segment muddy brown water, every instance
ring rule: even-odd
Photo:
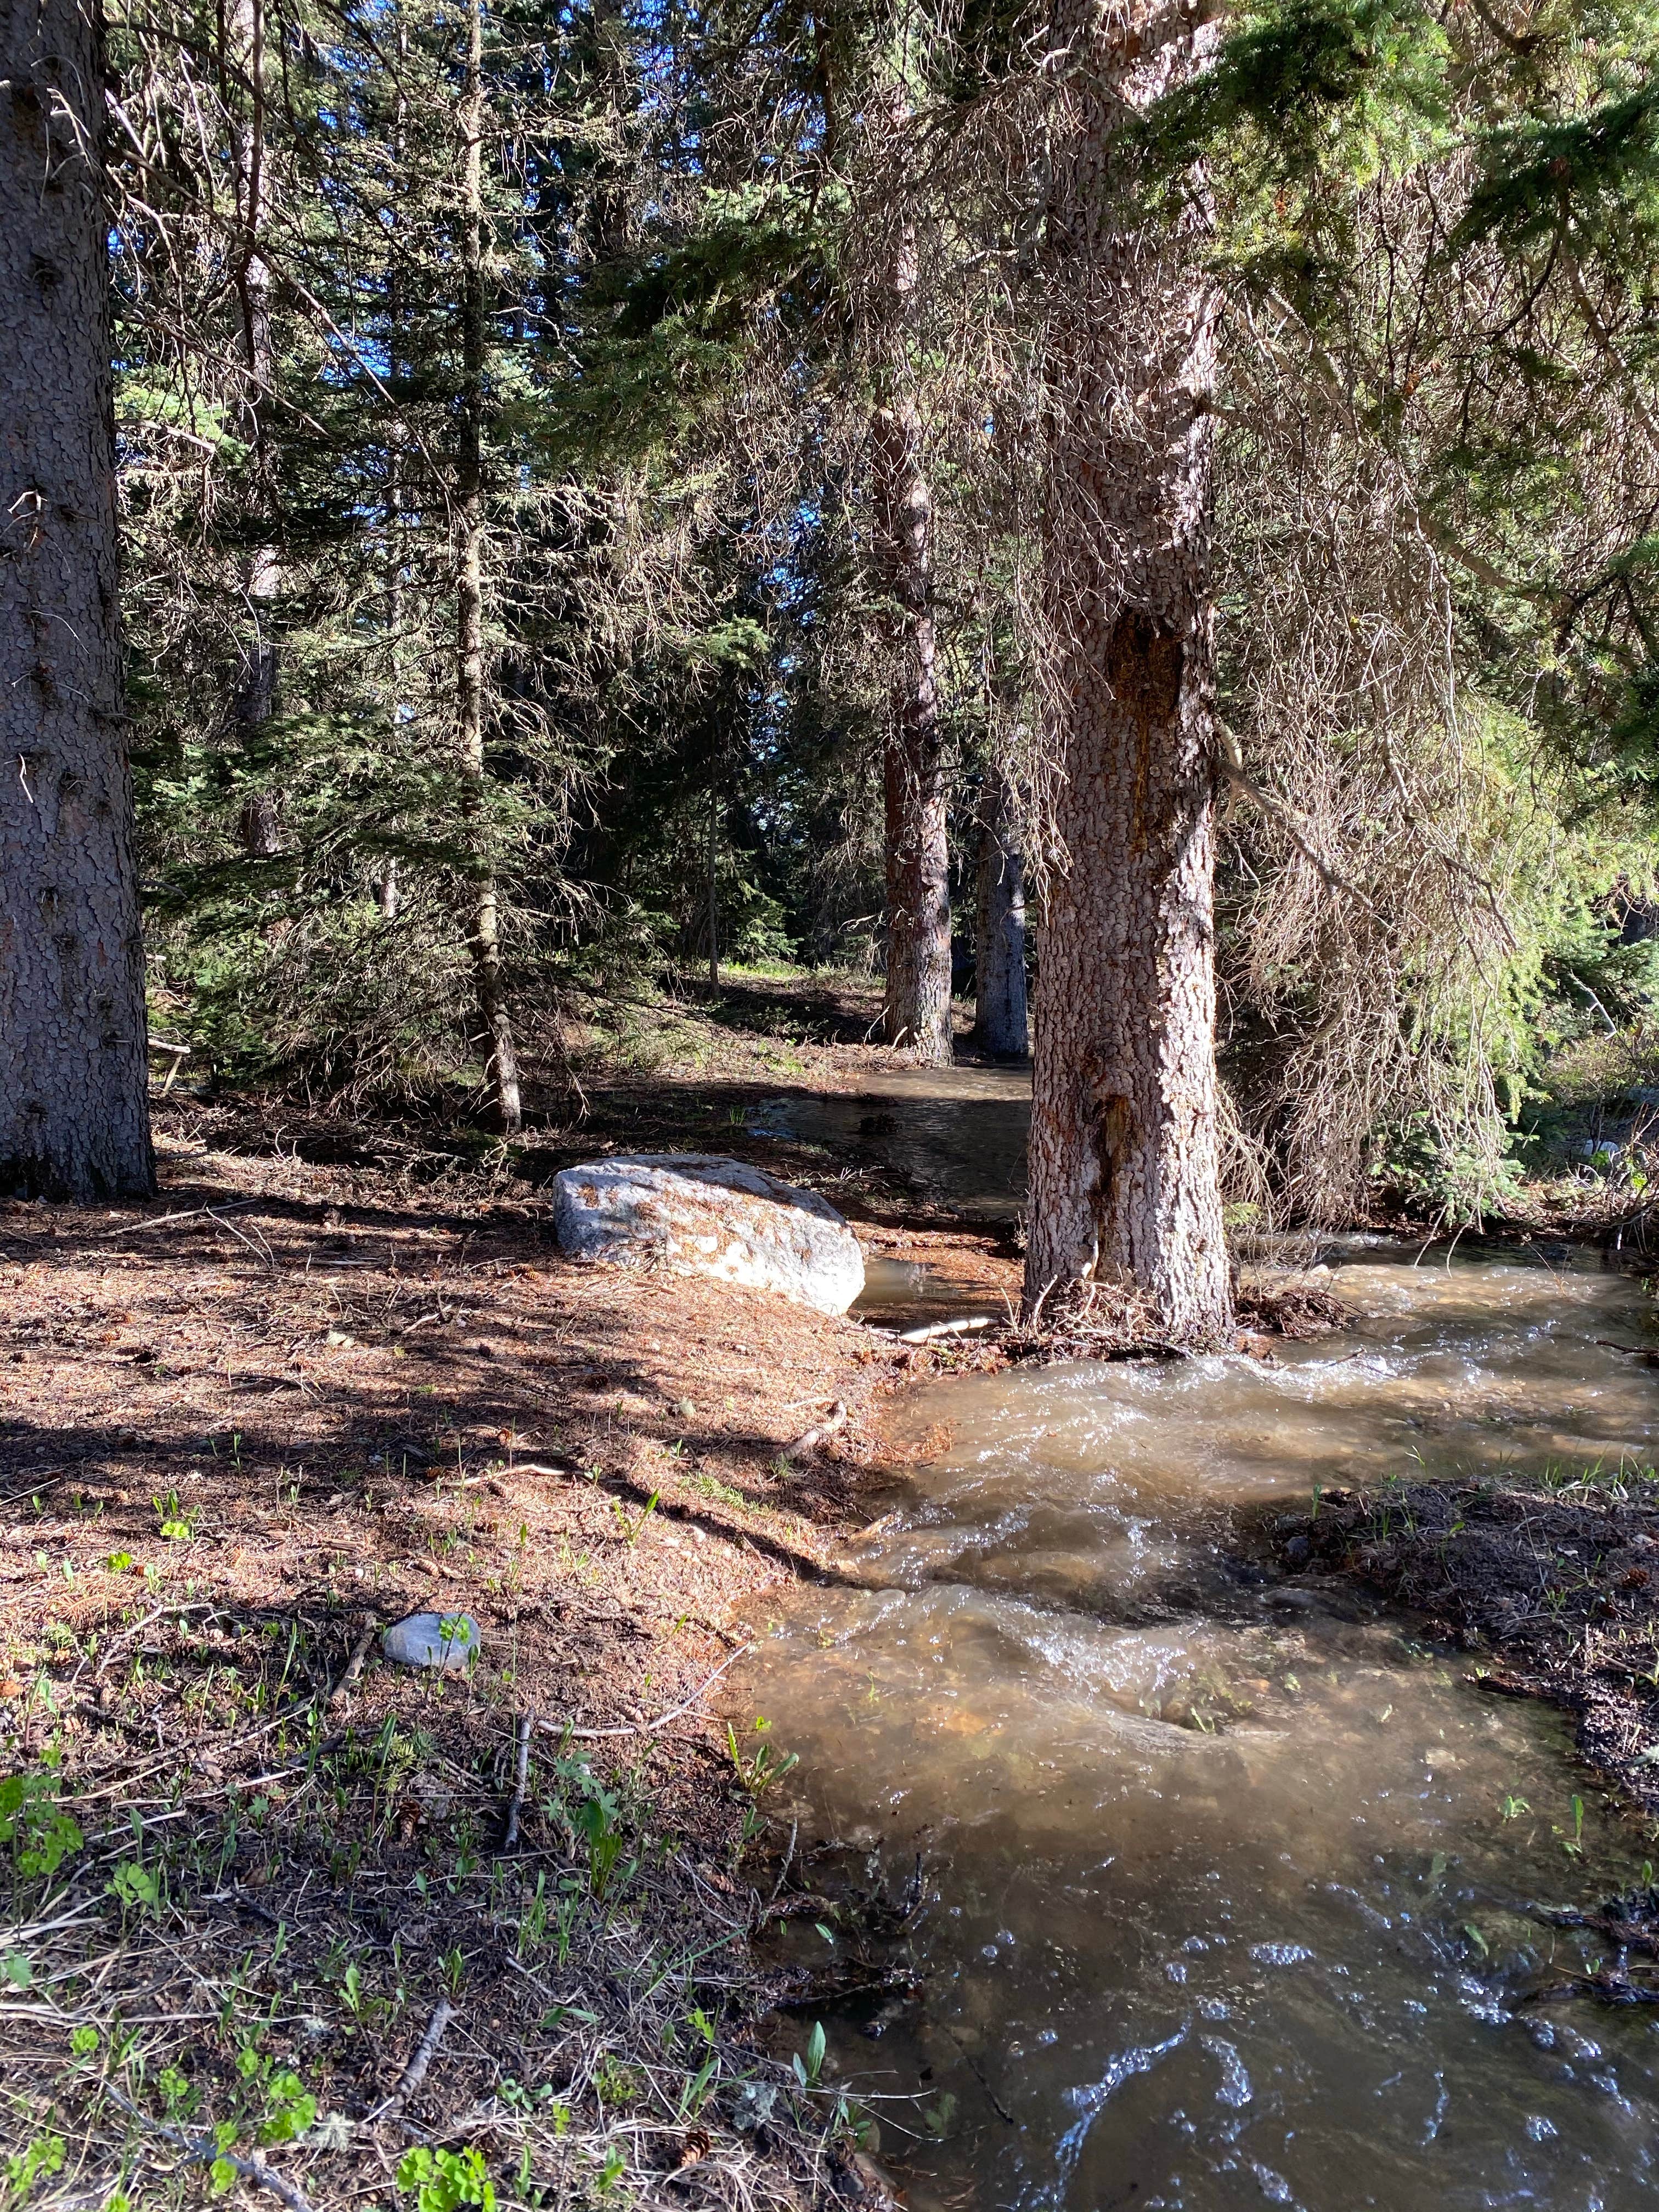
[[[1650,1304],[1627,1276],[1363,1245],[1333,1250],[1338,1289],[1360,1316],[1346,1334],[1282,1350],[1276,1367],[1230,1356],[1161,1364],[1078,1364],[936,1382],[902,1402],[898,1440],[934,1439],[836,1586],[800,1589],[772,1617],[734,1694],[801,1762],[768,1803],[800,1823],[802,1849],[897,1898],[921,1858],[928,1897],[912,1934],[921,1994],[903,2007],[829,2020],[830,2077],[880,2116],[884,2153],[906,2166],[913,2207],[1133,2208],[1553,2208],[1612,2212],[1659,2198],[1659,2027],[1646,2016],[1535,1997],[1599,1954],[1528,1914],[1529,1903],[1579,1901],[1639,1880],[1651,1844],[1576,1764],[1559,1717],[1477,1692],[1465,1657],[1424,1644],[1409,1620],[1328,1581],[1273,1576],[1241,1560],[1229,1516],[1243,1502],[1305,1506],[1316,1486],[1453,1469],[1650,1463],[1659,1454],[1659,1386],[1652,1370],[1598,1342],[1648,1343]],[[827,1960],[825,1936],[805,1925],[790,1940]]]
[[[952,1212],[969,1219],[1011,1219],[1024,1200],[1030,1104],[1030,1073],[1017,1067],[963,1066],[946,1071],[929,1069],[894,1070],[871,1078],[861,1094],[791,1094],[764,1102],[752,1119],[751,1127],[823,1147],[838,1159],[870,1152],[923,1194],[949,1202]]]

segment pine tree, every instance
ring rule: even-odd
[[[85,0],[44,0],[0,17],[0,270],[9,327],[0,360],[0,416],[6,426],[0,622],[6,640],[0,722],[6,769],[0,784],[0,1193],[78,1200],[145,1194],[155,1184],[146,1099],[146,1021],[121,659],[100,93],[105,76],[101,21]]]
[[[976,866],[975,954],[976,1000],[975,1036],[981,1048],[1000,1057],[1024,1058],[1029,1051],[1026,968],[1025,873],[1010,784],[1006,771],[994,762],[986,773],[979,800]]]
[[[888,720],[883,746],[886,957],[884,1021],[885,1039],[925,1064],[950,1066],[952,1058],[951,921],[945,743],[936,665],[938,650],[933,592],[933,502],[922,456],[923,431],[911,357],[918,342],[920,270],[915,221],[901,209],[890,235],[877,312],[870,318],[877,356],[870,368],[878,390],[871,430],[871,489],[874,546],[890,666]],[[909,121],[908,103],[896,83],[888,94],[889,125],[900,165]]]
[[[1047,596],[1057,647],[1048,742],[1062,775],[1056,825],[1066,856],[1048,890],[1038,987],[1025,1297],[1030,1311],[1073,1283],[1123,1280],[1151,1294],[1164,1328],[1176,1337],[1212,1337],[1231,1320],[1231,1280],[1218,1178],[1212,902],[1213,612],[1210,574],[1210,483],[1217,294],[1189,228],[1158,236],[1135,203],[1119,147],[1131,118],[1201,64],[1210,34],[1163,0],[1080,12],[1060,1],[1050,36],[1069,71],[1055,145],[1049,218],[1051,412],[1043,526]]]

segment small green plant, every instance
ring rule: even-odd
[[[157,1876],[137,1861],[121,1861],[113,1868],[109,1887],[125,1910],[144,1914],[155,1911],[160,1903],[160,1883]]]
[[[579,1808],[575,1822],[588,1845],[590,1887],[595,1898],[602,1898],[611,1883],[624,1841],[623,1832],[617,1821],[617,1808],[608,1794],[599,1790]]]
[[[597,2185],[601,2193],[608,2193],[626,2171],[626,2156],[620,2148],[613,2145],[607,2152],[597,2178]]]
[[[799,1763],[799,1755],[793,1753],[779,1755],[763,1741],[746,1760],[741,1753],[732,1723],[727,1723],[728,1752],[738,1781],[752,1799],[757,1799],[781,1779]],[[771,1723],[758,1715],[752,1723],[755,1733],[763,1737],[769,1732]]]
[[[606,2053],[601,2059],[593,2076],[594,2092],[601,2104],[611,2109],[624,2109],[638,2102],[643,2093],[644,2086],[641,2075],[634,2068]]]
[[[269,2144],[292,2141],[305,2132],[315,2121],[318,2107],[316,2096],[306,2089],[299,2075],[290,2070],[272,2070],[265,2084],[266,2115],[259,2127],[260,2142]]]
[[[718,2054],[711,2054],[684,2087],[680,2101],[681,2116],[685,2118],[695,2118],[701,2112],[707,2100],[720,2068]]]
[[[56,2175],[63,2169],[67,2149],[63,2137],[50,2134],[34,2137],[22,2152],[8,2154],[5,2160],[5,2178],[10,2195],[19,2203],[30,2195],[37,2180]]]
[[[805,2054],[797,2052],[793,2058],[793,2068],[802,2087],[814,2087],[820,2079],[826,2051],[826,2035],[822,2021],[815,2021],[810,2033]]]
[[[152,1502],[158,1516],[160,1534],[165,1540],[191,1541],[193,1531],[182,1507],[176,1490],[170,1490],[164,1498],[159,1494],[154,1495]]]
[[[465,1615],[448,1615],[440,1621],[439,1636],[445,1648],[445,1664],[448,1664],[451,1650],[459,1651],[470,1662],[477,1655],[473,1650],[475,1632],[471,1621]]]
[[[312,2126],[317,2116],[318,2100],[293,2070],[278,2067],[270,2057],[260,2052],[253,2043],[244,2043],[236,2060],[237,2070],[246,2086],[245,2093],[256,2121],[260,2142],[269,2145],[293,2141]]]
[[[79,1826],[55,1802],[53,1778],[49,1774],[13,1774],[0,1782],[0,1844],[10,1844],[17,1872],[27,1878],[55,1874],[65,1856],[80,1849],[84,1838]]]
[[[1507,1822],[1531,1811],[1531,1807],[1527,1800],[1507,1790],[1501,1801],[1500,1807],[1503,1819]]]
[[[1583,1836],[1584,1809],[1583,1799],[1576,1794],[1571,1800],[1573,1820],[1572,1830],[1570,1835],[1558,1826],[1553,1825],[1553,1832],[1560,1841],[1565,1853],[1571,1859],[1582,1858],[1585,1853]]]
[[[495,2212],[496,2197],[481,2153],[473,2146],[458,2152],[418,2146],[407,2152],[396,2169],[398,2189],[415,2195],[417,2212],[459,2212],[459,2208],[476,2207],[478,2212]]]
[[[586,1845],[590,1890],[594,1898],[602,1898],[612,1882],[624,1841],[618,1802],[600,1783],[582,1755],[556,1758],[552,1768],[556,1789],[544,1804],[545,1812],[566,1828],[573,1844]],[[568,1946],[569,1924],[562,1909],[559,1923],[561,1960]]]
[[[168,2065],[162,2068],[155,2077],[155,2084],[169,2118],[176,2119],[188,2117],[199,2101],[199,2094],[186,2075],[175,2066]]]
[[[527,1951],[534,1951],[544,1939],[552,1907],[547,1893],[545,1871],[538,1871],[534,1893],[525,1905],[520,1913],[519,1927],[518,1954],[521,1960]]]
[[[957,2109],[957,2100],[953,2094],[947,2092],[939,2098],[934,2106],[925,2110],[921,2117],[929,2132],[936,2138],[943,2138],[949,2130]]]

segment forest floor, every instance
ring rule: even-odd
[[[175,1092],[155,1104],[162,1187],[154,1203],[112,1209],[0,1206],[0,1816],[12,1892],[0,1938],[0,2200],[118,2211],[206,2200],[303,2207],[677,2204],[749,2211],[884,2200],[863,2120],[820,2068],[814,2011],[906,1973],[895,1932],[915,1901],[839,1894],[767,1813],[783,1754],[726,1679],[791,1583],[832,1578],[872,1505],[884,1398],[915,1374],[1001,1358],[1018,1343],[925,1344],[722,1285],[573,1267],[554,1249],[548,1185],[561,1167],[610,1152],[726,1152],[826,1193],[872,1254],[916,1263],[988,1314],[1018,1297],[1016,1243],[898,1180],[875,1146],[830,1153],[775,1133],[755,1111],[783,1092],[851,1091],[906,1062],[871,1042],[875,994],[848,981],[744,975],[714,1000],[641,1004],[539,1073],[538,1127],[509,1148],[476,1132]],[[1357,1501],[1328,1500],[1306,1542],[1441,1613],[1454,1635],[1488,1624],[1386,1559]],[[385,1663],[377,1632],[422,1608],[478,1624],[476,1662],[446,1678]],[[801,1913],[833,1924],[832,1967],[788,1966],[767,1930]],[[1570,1590],[1560,1607],[1603,1644],[1638,1609],[1635,1567],[1620,1582],[1615,1624]],[[1525,1686],[1542,1665],[1528,1644],[1502,1663]],[[1623,1771],[1652,1792],[1630,1722]]]
[[[891,1974],[881,1900],[827,1902],[766,1817],[778,1761],[759,1716],[716,1721],[726,1671],[764,1626],[769,1590],[837,1573],[885,1389],[933,1352],[724,1285],[574,1267],[553,1247],[546,1182],[571,1160],[626,1148],[726,1151],[828,1189],[872,1248],[919,1260],[992,1297],[1018,1278],[992,1234],[906,1215],[906,1196],[870,1166],[836,1175],[744,1123],[780,1087],[846,1088],[887,1056],[860,1041],[868,1008],[763,988],[602,1063],[579,1126],[541,1130],[516,1147],[232,1099],[158,1098],[159,1197],[118,1209],[0,1206],[0,1852],[10,1844],[12,1901],[0,1938],[0,2201],[134,2208],[205,2199],[323,2206],[495,2203],[786,2206],[881,2197],[857,2122],[818,2071],[811,2017],[845,1982]],[[477,1622],[479,1655],[459,1675],[416,1674],[380,1659],[378,1630],[418,1609]],[[842,1921],[831,1972],[768,1966],[766,1927],[799,1910]]]

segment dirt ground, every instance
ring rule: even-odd
[[[769,1970],[758,1936],[792,1910],[841,1911],[782,1879],[765,1795],[786,1759],[757,1716],[711,1718],[773,1589],[837,1573],[886,1389],[951,1355],[723,1285],[573,1267],[553,1247],[547,1185],[560,1165],[621,1149],[718,1149],[810,1182],[824,1167],[741,1127],[753,1103],[794,1081],[847,1087],[882,1055],[842,1036],[776,1045],[765,1000],[701,1066],[628,1068],[585,1098],[585,1118],[517,1146],[179,1094],[155,1104],[161,1190],[152,1204],[91,1212],[24,1203],[0,1208],[0,1867],[11,1861],[0,1980],[0,2202],[110,2208],[277,2199],[293,2207],[670,2202],[746,2207],[881,2200],[860,2115],[816,2070],[809,2008],[834,2000],[833,1981]],[[908,1197],[866,1162],[829,1189],[873,1250],[921,1260],[992,1300],[1017,1283],[1018,1265],[983,1231],[904,1224]],[[478,1624],[477,1662],[441,1680],[381,1662],[379,1631],[424,1609]],[[836,1955],[863,1988],[890,1970],[867,1926],[846,1927]],[[781,2005],[803,2014],[798,2069],[757,2028]]]

